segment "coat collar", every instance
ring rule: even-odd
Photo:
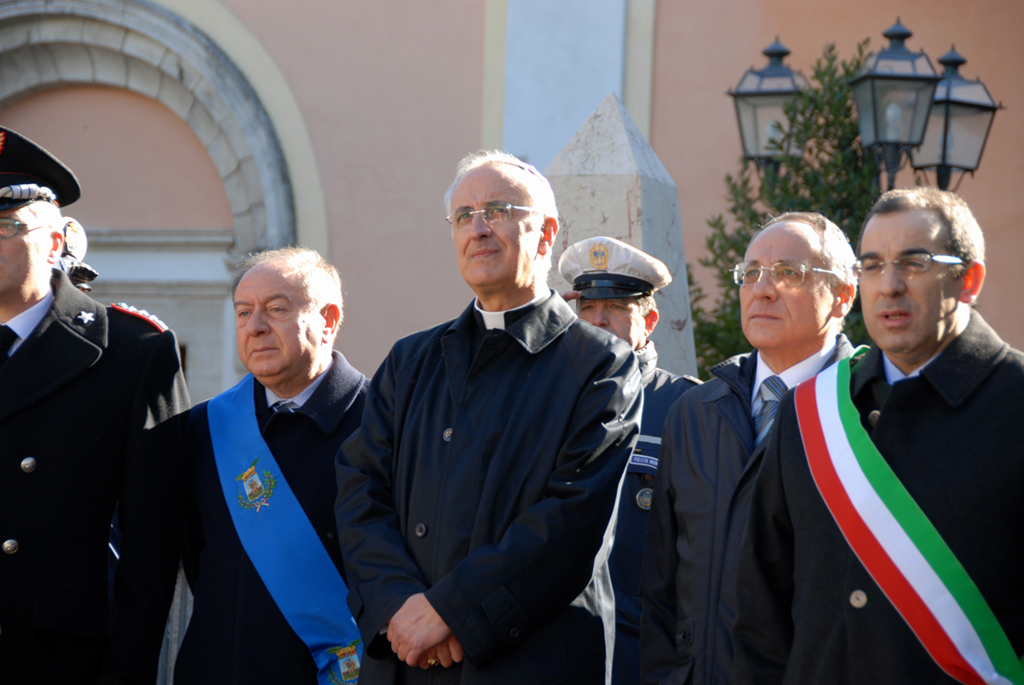
[[[333,362],[324,379],[311,396],[296,412],[310,418],[326,436],[335,431],[349,410],[356,401],[366,381],[365,376],[349,364],[340,352],[332,350]],[[266,393],[263,385],[254,379],[257,416],[266,409]]]
[[[958,407],[983,383],[995,368],[1006,356],[1010,348],[995,332],[977,311],[972,310],[967,328],[949,344],[935,360],[921,371],[921,375],[951,407]],[[882,354],[877,345],[872,345],[869,351],[855,363],[851,377],[851,394],[856,399],[867,388],[879,380],[885,381]]]
[[[640,368],[642,380],[642,387],[647,387],[654,378],[657,370],[658,355],[654,341],[649,340],[646,344],[636,352],[637,357],[640,364]]]
[[[58,390],[98,361],[108,343],[108,320],[105,308],[77,289],[62,272],[54,271],[51,281],[54,298],[52,306],[35,330],[0,371],[0,420]]]
[[[566,302],[552,290],[549,297],[538,304],[526,314],[503,330],[514,339],[530,354],[537,354],[567,330],[577,318],[575,314]],[[477,326],[474,314],[474,306],[472,302],[445,332],[444,336],[461,334],[468,340],[471,336],[471,327]]]

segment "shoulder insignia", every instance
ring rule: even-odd
[[[161,332],[168,330],[168,326],[156,316],[149,313],[145,310],[140,310],[133,306],[128,305],[127,303],[122,302],[120,303],[112,303],[110,306],[114,309],[141,319],[147,321],[155,327]]]
[[[705,382],[696,377],[684,374],[682,377],[689,381],[694,383],[700,385]]]

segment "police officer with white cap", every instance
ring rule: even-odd
[[[660,317],[653,293],[671,283],[672,277],[664,263],[624,242],[610,237],[595,237],[571,244],[559,259],[559,271],[573,286],[573,292],[565,295],[566,299],[578,299],[578,314],[581,319],[614,334],[632,346],[640,361],[644,391],[643,415],[639,439],[629,462],[620,497],[615,544],[609,562],[616,599],[616,641],[612,683],[623,685],[640,682],[639,625],[641,607],[638,595],[645,537],[663,424],[670,407],[685,391],[701,383],[697,378],[676,375],[658,368],[655,344],[649,339]]]

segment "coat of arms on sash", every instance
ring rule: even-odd
[[[356,683],[359,675],[359,659],[357,647],[361,640],[357,640],[346,647],[339,646],[328,648],[328,652],[335,655],[338,660],[337,668],[340,673],[340,678],[332,667],[330,671],[330,682],[340,685],[352,683]]]
[[[256,458],[246,471],[235,478],[242,482],[243,492],[238,494],[239,505],[248,509],[254,509],[258,512],[262,506],[267,506],[276,484],[276,480],[270,471],[263,471],[263,477],[266,481],[265,485],[254,467],[260,458]]]

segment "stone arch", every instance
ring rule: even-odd
[[[296,236],[295,211],[290,179],[281,148],[268,115],[248,81],[222,50],[191,24],[162,8],[142,0],[5,0],[0,6],[0,108],[40,90],[74,84],[98,84],[123,88],[157,99],[183,119],[205,146],[222,180],[234,219],[234,255],[243,255],[255,249],[293,244]]]

